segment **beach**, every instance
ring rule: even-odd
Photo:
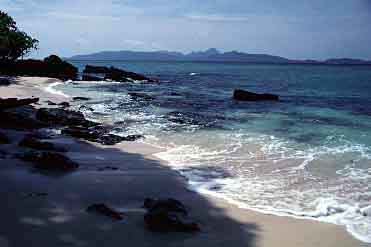
[[[283,216],[275,216],[240,208],[224,200],[191,191],[186,179],[173,169],[163,160],[157,158],[156,154],[164,150],[139,142],[125,142],[111,146],[107,146],[60,135],[48,141],[68,150],[66,155],[80,165],[79,169],[69,174],[58,176],[49,176],[34,170],[30,166],[13,157],[18,152],[17,143],[25,133],[21,131],[9,130],[1,130],[11,138],[11,144],[0,146],[1,151],[7,153],[0,158],[0,189],[3,201],[0,206],[0,217],[2,221],[0,232],[0,246],[121,246],[253,246],[262,247],[285,246],[289,247],[334,246],[370,246],[370,244],[357,240],[347,232],[344,226]],[[184,203],[189,211],[191,218],[200,223],[201,233],[156,233],[146,230],[143,218],[145,211],[142,207],[145,198],[176,198]],[[24,77],[16,79],[16,84],[0,88],[0,98],[16,98],[39,97],[41,105],[35,107],[46,107],[45,101],[50,100],[57,103],[72,100],[66,96],[50,91],[49,85],[61,82],[54,79],[28,77]],[[115,222],[103,216],[89,214],[84,210],[93,203],[104,203],[123,213],[123,221]],[[101,169],[108,166],[118,168],[117,170]]]

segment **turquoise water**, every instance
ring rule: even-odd
[[[371,67],[351,66],[264,65],[176,62],[97,62],[92,63],[99,65],[110,65],[142,73],[160,80],[159,84],[136,83],[104,83],[100,82],[68,83],[55,88],[73,96],[87,96],[93,99],[88,105],[94,110],[86,110],[85,114],[90,118],[115,124],[115,132],[119,134],[144,134],[147,138],[143,141],[166,149],[157,155],[161,158],[167,160],[171,166],[189,179],[190,188],[225,198],[243,207],[276,214],[308,218],[343,225],[356,237],[366,242],[371,242],[371,116]],[[236,102],[231,97],[235,87],[258,92],[276,93],[281,96],[281,102]],[[148,93],[156,98],[152,101],[137,101],[127,95],[131,91]],[[81,70],[86,62],[73,61]]]

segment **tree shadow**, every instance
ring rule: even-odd
[[[60,145],[64,145],[69,148],[68,156],[81,165],[78,171],[62,176],[50,176],[44,173],[30,173],[22,161],[12,161],[20,168],[12,171],[0,169],[0,178],[1,182],[0,191],[4,201],[0,207],[0,217],[3,226],[0,230],[0,236],[8,241],[10,246],[129,246],[255,246],[260,228],[254,223],[239,222],[236,218],[232,218],[224,208],[218,206],[207,197],[187,189],[187,181],[175,171],[153,158],[135,153],[130,153],[116,147],[99,146],[69,138],[56,139]],[[189,210],[191,218],[200,224],[202,231],[198,233],[155,233],[147,230],[143,220],[144,210],[142,206],[143,202],[146,197],[157,198],[175,198],[183,202]],[[103,216],[88,213],[84,210],[90,205],[96,203],[104,203],[124,213],[124,220],[117,222]],[[21,195],[29,192],[41,192],[49,194],[44,197],[26,197]],[[99,169],[107,166],[120,168],[117,170],[109,170]]]

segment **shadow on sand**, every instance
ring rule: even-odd
[[[217,206],[204,196],[186,189],[186,181],[176,172],[154,159],[147,158],[140,154],[128,153],[118,148],[97,147],[97,146],[67,138],[53,140],[69,149],[68,156],[80,164],[78,171],[63,176],[34,172],[26,168],[28,164],[12,159],[0,159],[0,164],[8,164],[0,169],[0,174],[2,202],[0,208],[0,247],[7,246],[16,247],[37,246],[153,246],[256,246],[257,236],[259,232],[258,225],[251,223],[242,223],[230,217],[224,209]],[[141,206],[145,197],[160,198],[172,197],[180,200],[186,205],[190,212],[190,217],[200,223],[202,231],[195,234],[173,233],[153,233],[146,229],[143,220],[144,211]],[[85,208],[94,203],[104,203],[116,209],[125,213],[123,221],[117,222],[103,216],[86,213]],[[25,195],[31,193],[47,193],[47,195],[31,197]],[[107,166],[120,168],[117,170],[105,170],[99,169]]]

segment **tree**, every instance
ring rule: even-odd
[[[33,38],[26,33],[22,31],[17,28],[16,23],[11,16],[4,12],[0,11],[0,62],[5,63],[13,62],[19,58],[24,56],[34,49],[37,49],[39,41]]]

